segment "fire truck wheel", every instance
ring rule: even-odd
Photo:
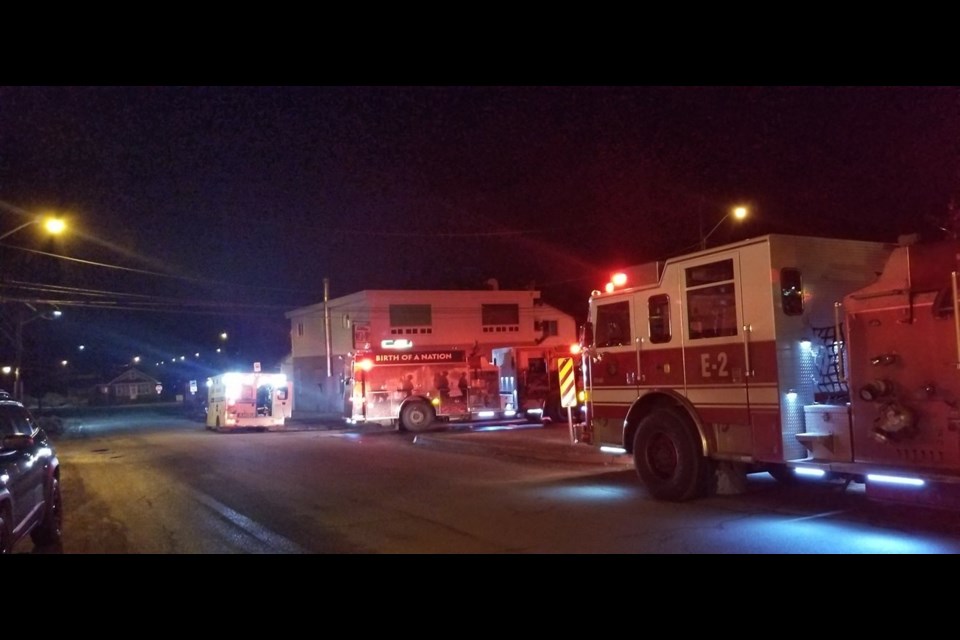
[[[561,400],[559,394],[555,394],[548,397],[545,403],[544,412],[544,416],[554,423],[565,421],[565,413],[561,405]]]
[[[634,440],[633,454],[636,471],[652,496],[658,499],[680,502],[696,498],[706,494],[712,470],[708,460],[703,456],[698,435],[694,426],[684,415],[671,408],[659,408],[654,410],[640,422]]]
[[[431,407],[423,402],[416,401],[409,403],[403,407],[400,417],[400,423],[402,428],[407,431],[417,432],[427,429],[433,421],[434,417]]]

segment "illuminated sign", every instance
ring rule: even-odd
[[[381,348],[388,349],[408,349],[413,347],[413,342],[407,339],[386,339],[381,341]]]
[[[373,353],[374,364],[379,365],[437,364],[438,363],[462,363],[466,362],[466,358],[465,351],[459,350],[436,350],[432,351],[393,353]]]
[[[365,346],[370,340],[370,328],[369,324],[363,324],[353,323],[353,345],[354,349],[361,349],[366,348]]]

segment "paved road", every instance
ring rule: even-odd
[[[61,550],[67,553],[154,553],[158,554],[307,553],[658,553],[960,553],[960,514],[872,503],[856,490],[839,491],[837,487],[783,487],[764,474],[752,476],[745,495],[719,496],[680,505],[658,502],[647,496],[629,465],[532,459],[475,446],[468,454],[414,444],[415,436],[386,431],[302,430],[277,433],[212,433],[199,424],[170,418],[148,417],[84,425],[56,439],[63,467],[66,534]],[[457,434],[438,432],[433,437],[465,440]],[[461,434],[481,440],[484,434]]]

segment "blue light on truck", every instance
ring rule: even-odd
[[[796,467],[795,470],[796,475],[821,478],[825,475],[825,471],[821,469],[809,467]]]
[[[908,486],[915,486],[919,487],[924,485],[924,481],[917,478],[895,476],[880,474],[867,474],[867,481]]]

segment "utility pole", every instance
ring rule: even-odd
[[[326,358],[326,364],[328,385],[332,376],[332,365],[331,360],[332,356],[331,333],[331,329],[329,305],[329,278],[323,278],[324,292],[324,320],[325,336]]]
[[[22,337],[24,321],[22,315],[22,310],[19,305],[16,306],[15,331],[15,357],[14,380],[14,391],[13,396],[15,400],[22,402],[22,383],[21,374],[23,347],[23,337]]]

